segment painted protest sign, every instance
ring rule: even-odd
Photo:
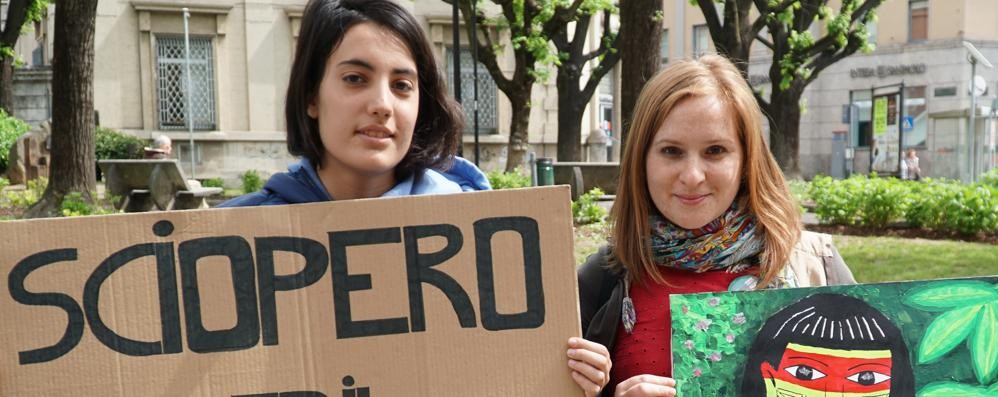
[[[822,396],[832,392],[850,396],[998,396],[998,277],[975,278],[758,291],[675,295],[671,296],[673,363],[674,373],[681,396]]]
[[[580,335],[569,193],[566,186],[535,189],[321,203],[290,206],[182,211],[60,219],[0,222],[0,319],[0,395],[101,396],[105,395],[298,396],[447,396],[566,395],[578,392],[565,367],[565,344],[569,336]]]

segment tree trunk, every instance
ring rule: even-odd
[[[581,120],[586,102],[578,103],[582,100],[578,86],[581,75],[578,66],[564,62],[558,69],[556,83],[558,95],[558,112],[557,116],[558,127],[557,161],[581,161]]]
[[[625,146],[631,115],[641,89],[645,84],[660,68],[660,45],[662,33],[662,25],[660,21],[656,20],[655,15],[661,15],[663,8],[663,1],[644,1],[626,0],[620,2],[620,43],[618,50],[621,54],[621,96],[620,100],[621,118],[619,133],[621,143]]]
[[[770,149],[784,173],[785,177],[789,179],[799,179],[801,175],[799,165],[799,138],[800,108],[799,102],[803,89],[794,84],[787,91],[776,91],[771,96],[768,110],[770,125]]]
[[[93,86],[94,37],[97,0],[75,0],[71,1],[60,1],[56,7],[52,83],[53,108],[50,180],[42,199],[26,212],[25,217],[47,217],[60,215],[60,208],[64,196],[71,192],[80,192],[84,199],[92,203],[96,185],[95,176],[95,154]]]
[[[530,112],[530,90],[528,89],[526,93],[518,91],[508,96],[510,100],[512,109],[511,127],[508,144],[507,162],[505,168],[505,172],[513,172],[518,166],[526,166],[526,155],[529,147],[528,136],[528,127]]]
[[[9,115],[13,115],[13,58],[4,57],[0,62],[0,107]]]

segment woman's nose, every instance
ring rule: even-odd
[[[702,162],[695,158],[691,158],[682,164],[683,169],[680,172],[679,179],[682,184],[688,186],[696,186],[705,180],[705,174]]]
[[[392,93],[387,84],[380,84],[373,87],[368,106],[368,112],[373,115],[384,118],[390,117],[392,113]]]

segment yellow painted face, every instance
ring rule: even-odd
[[[842,396],[853,397],[887,397],[890,393],[892,356],[890,350],[851,350],[822,348],[791,343],[787,347],[777,368],[773,368],[768,362],[763,362],[760,369],[768,397]]]

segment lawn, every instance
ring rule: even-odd
[[[835,235],[833,239],[840,253],[853,272],[858,282],[865,283],[962,277],[988,275],[998,275],[998,245],[953,241],[897,238],[891,237],[866,237]],[[575,262],[581,264],[606,241],[606,224],[592,224],[576,227],[575,236]]]
[[[891,281],[931,279],[989,275],[998,275],[998,246],[979,243],[886,237],[863,237],[838,235],[833,237],[835,244],[845,261],[852,270],[858,282],[867,283]]]

